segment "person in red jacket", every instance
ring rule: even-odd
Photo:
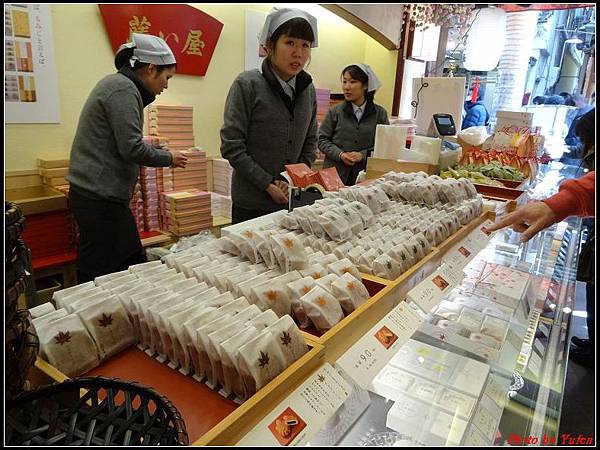
[[[526,242],[540,231],[570,216],[579,216],[584,217],[595,216],[595,170],[581,178],[568,180],[561,184],[558,193],[542,201],[529,203],[520,207],[489,228],[488,231],[495,231],[512,225],[515,231],[522,233],[521,241]]]

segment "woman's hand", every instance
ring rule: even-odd
[[[352,160],[356,163],[361,162],[363,158],[363,156],[361,152],[349,152],[349,155]]]
[[[282,204],[287,204],[288,202],[288,197],[282,190],[282,189],[275,184],[272,183],[267,187],[266,192],[268,193],[275,203]]]
[[[179,151],[170,150],[170,151],[172,155],[172,163],[170,167],[175,168],[185,168],[187,164],[187,159],[188,159],[186,155]]]
[[[533,202],[520,207],[486,230],[492,232],[510,226],[517,232],[522,233],[520,241],[526,242],[540,231],[548,227],[556,222],[556,216],[552,209],[544,202]]]
[[[341,153],[340,157],[342,161],[345,164],[349,166],[353,166],[356,162],[353,156],[352,155],[353,152],[344,152],[342,153]]]

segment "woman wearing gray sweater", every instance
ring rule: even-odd
[[[168,87],[168,80],[174,75],[176,68],[175,57],[165,41],[158,37],[133,33],[133,42],[122,45],[115,56],[115,66],[119,71],[100,80],[90,94],[81,112],[70,155],[69,171],[66,177],[70,184],[69,196],[71,209],[79,228],[78,259],[78,282],[85,282],[105,274],[126,269],[130,265],[146,261],[135,222],[129,205],[141,165],[156,167],[185,167],[187,158],[179,153],[157,148],[143,141],[143,108],[154,101],[155,97]]]
[[[303,69],[310,56],[311,48],[317,46],[317,32],[316,19],[304,11],[287,8],[280,9],[274,8],[267,17],[260,40],[267,57],[263,62],[261,70],[252,70],[241,73],[234,81],[227,97],[224,114],[224,124],[221,130],[221,154],[233,166],[232,187],[232,222],[237,223],[252,219],[285,208],[288,202],[286,181],[279,174],[285,170],[285,164],[304,163],[310,166],[315,160],[317,138],[316,97],[312,79]]]
[[[319,132],[319,148],[326,156],[324,163],[324,168],[335,167],[345,185],[354,185],[359,172],[366,168],[366,161],[373,151],[377,124],[389,124],[387,112],[383,107],[375,104],[373,100],[375,92],[380,86],[380,82],[370,67],[364,64],[347,66],[342,72],[342,86],[345,98],[345,102],[332,107],[327,113],[321,125]]]

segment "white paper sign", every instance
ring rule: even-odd
[[[410,338],[423,321],[404,301],[397,306],[344,354],[338,359],[337,363],[360,387],[365,388],[369,387],[372,381],[394,355]]]
[[[480,249],[476,249],[471,241],[468,237],[453,247],[443,256],[442,260],[446,263],[458,269],[464,268],[475,256]]]
[[[462,270],[447,264],[445,264],[424,280],[414,288],[408,292],[407,297],[418,305],[424,311],[428,313],[441,302],[445,295],[455,287],[462,281],[463,275]]]
[[[314,436],[335,413],[349,396],[352,388],[330,364],[326,363],[320,368],[270,413],[251,431],[244,438],[239,441],[237,445],[252,446],[295,446],[308,444]]]
[[[477,251],[482,249],[486,247],[489,242],[491,238],[495,233],[489,233],[483,230],[491,226],[494,222],[489,219],[485,221],[469,234],[468,238],[471,243]]]
[[[60,123],[60,116],[56,72],[54,62],[51,7],[44,4],[10,4],[5,7],[5,123]]]
[[[535,352],[531,352],[530,356],[529,357],[529,362],[528,367],[533,374],[539,379],[541,367],[542,365],[542,359]]]

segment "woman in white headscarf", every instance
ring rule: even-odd
[[[316,107],[316,96],[311,76],[303,70],[310,57],[311,51],[318,44],[316,19],[304,11],[287,8],[280,9],[274,8],[267,17],[260,38],[261,49],[267,56],[260,69],[243,72],[234,80],[227,97],[224,114],[224,124],[221,130],[221,152],[223,157],[228,160],[233,168],[232,185],[232,222],[237,223],[252,219],[285,208],[288,202],[286,181],[280,174],[287,164],[304,163],[310,166],[315,160],[317,136]]]
[[[171,152],[163,148],[157,148],[143,141],[143,108],[154,101],[156,96],[168,87],[168,81],[176,72],[176,60],[171,50],[163,39],[155,36],[134,33],[132,42],[124,44],[119,48],[115,56],[115,66],[118,72],[107,76],[98,82],[91,92],[81,112],[70,155],[69,171],[66,178],[70,183],[70,206],[79,228],[78,257],[78,282],[91,281],[98,276],[126,269],[129,265],[146,261],[134,218],[129,206],[141,165],[153,167],[185,167],[187,158],[178,152]]]
[[[324,163],[324,168],[335,167],[345,185],[354,185],[359,172],[366,168],[366,161],[373,151],[377,124],[389,124],[387,112],[383,107],[374,103],[374,96],[376,91],[381,85],[373,70],[365,64],[348,65],[342,72],[342,85],[345,101],[331,108],[327,113],[321,125],[319,132],[319,148],[326,156]]]

